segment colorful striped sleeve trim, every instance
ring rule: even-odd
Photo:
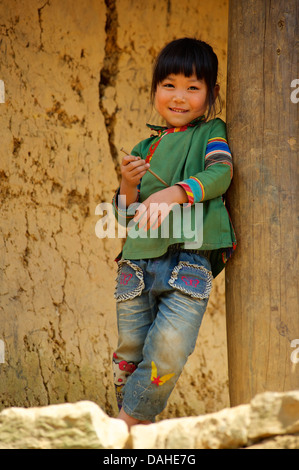
[[[220,164],[218,163],[229,165],[231,172],[231,178],[233,175],[232,156],[228,145],[226,139],[220,137],[216,137],[212,139],[209,139],[206,150],[205,161],[205,170],[211,166],[215,164]]]
[[[191,205],[197,202],[201,202],[204,198],[205,193],[204,191],[204,187],[200,180],[193,176],[183,181],[176,183],[179,185],[184,189],[187,195],[188,199],[188,205]]]

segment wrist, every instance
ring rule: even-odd
[[[188,201],[188,197],[186,192],[183,187],[177,184],[175,184],[175,185],[171,187],[173,200],[172,202],[180,204],[187,203]]]
[[[120,191],[121,191],[125,192],[129,190],[130,191],[137,189],[137,185],[133,183],[133,184],[123,178],[122,179],[120,185]]]
[[[119,195],[125,197],[125,206],[127,207],[131,204],[136,202],[138,198],[138,190],[136,185],[126,184],[128,183],[122,180],[120,186],[119,191]]]

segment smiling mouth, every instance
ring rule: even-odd
[[[172,111],[178,113],[185,113],[189,110],[178,108],[168,108]]]

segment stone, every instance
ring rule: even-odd
[[[121,449],[125,446],[129,435],[127,426],[123,421],[108,417],[95,403],[88,401],[80,401],[82,402],[53,405],[44,407],[24,408],[13,407],[0,412],[0,449]]]
[[[236,449],[240,448],[253,449],[299,449],[298,407],[299,399],[299,390],[289,392],[267,392],[258,395],[248,404],[241,405],[205,415],[182,418],[167,419],[150,425],[138,425],[131,428],[130,433],[124,421],[109,417],[96,403],[85,401],[31,408],[8,408],[0,413],[0,449],[167,449]]]
[[[144,448],[153,449],[227,449],[247,447],[252,448],[268,448],[298,448],[299,418],[299,390],[285,392],[267,392],[257,395],[251,400],[250,404],[224,409],[218,412],[201,416],[167,420],[152,425],[135,427],[131,428],[130,444],[135,450]],[[265,439],[273,435],[273,439]]]
[[[131,428],[131,444],[134,449],[211,449],[236,448],[244,446],[247,442],[247,430],[249,425],[250,405],[241,405],[232,409],[225,409],[218,412],[196,417],[181,418],[162,421],[156,424],[146,426],[142,425]]]
[[[299,449],[299,434],[296,434],[292,435],[281,435],[266,439],[263,440],[258,443],[251,446],[249,446],[245,449]]]
[[[248,432],[249,439],[254,440],[276,435],[299,433],[299,391],[290,391],[288,392],[267,392],[257,395],[252,399],[251,403],[250,424]]]

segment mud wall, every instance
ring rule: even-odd
[[[113,294],[116,269],[114,258],[121,248],[121,239],[100,239],[95,234],[95,225],[99,218],[94,212],[98,204],[110,201],[118,185],[120,150],[122,146],[130,150],[137,141],[148,136],[145,123],[157,119],[148,104],[152,61],[160,48],[171,39],[187,35],[193,35],[208,41],[214,46],[220,61],[220,81],[225,110],[227,16],[228,0],[191,0],[187,1],[165,0],[142,2],[135,0],[88,0],[84,3],[70,0],[1,0],[0,5],[0,76],[5,88],[4,102],[0,104],[0,181],[1,185],[0,288],[0,342],[4,349],[0,364],[0,409],[11,406],[35,406],[89,399],[95,402],[113,417],[116,413],[111,367],[111,358],[117,337]],[[195,352],[190,358],[162,417],[182,416],[216,411],[228,405],[227,369],[224,294],[224,275],[215,281],[208,310],[204,319]]]

